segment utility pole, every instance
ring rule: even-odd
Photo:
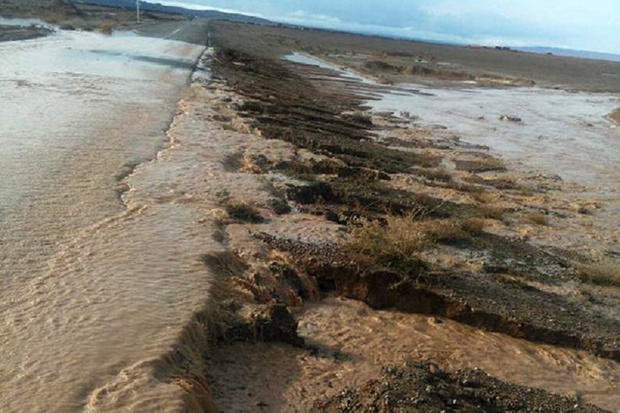
[[[140,23],[140,0],[136,0],[136,12],[137,22]]]

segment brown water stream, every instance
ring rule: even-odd
[[[242,412],[264,403],[268,405],[261,411],[278,412],[309,412],[314,401],[341,391],[344,387],[361,385],[380,376],[381,367],[391,364],[399,364],[410,358],[416,360],[433,360],[446,369],[479,368],[491,375],[512,383],[541,388],[560,395],[582,396],[584,400],[615,412],[620,404],[620,365],[612,361],[599,359],[584,352],[536,344],[494,333],[489,333],[451,321],[422,315],[405,314],[388,311],[377,312],[359,302],[333,298],[310,306],[301,316],[299,332],[309,344],[317,346],[320,350],[318,357],[286,345],[272,344],[237,344],[216,350],[211,363],[212,384],[216,401],[222,410],[228,412]]]
[[[186,89],[190,66],[204,48],[183,43],[142,38],[126,33],[112,36],[75,32],[61,32],[48,38],[0,44],[0,242],[0,411],[5,412],[67,412],[84,410],[110,412],[119,409],[182,408],[183,391],[160,380],[155,376],[155,364],[175,346],[182,330],[209,295],[209,275],[198,258],[210,233],[208,225],[195,229],[196,208],[154,203],[151,197],[159,189],[120,181],[136,166],[154,157],[167,141],[165,133],[181,93]],[[146,192],[151,195],[133,203],[134,194]],[[119,197],[121,189],[130,189],[123,202]]]

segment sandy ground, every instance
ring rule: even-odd
[[[319,30],[297,30],[254,26],[238,32],[237,38],[247,45],[260,44],[269,54],[280,55],[293,51],[302,52],[371,74],[376,71],[365,68],[365,62],[378,61],[387,63],[396,69],[396,73],[381,72],[379,77],[391,83],[422,83],[450,85],[449,79],[456,74],[458,78],[464,74],[487,79],[496,85],[509,84],[511,80],[534,81],[538,86],[600,92],[619,93],[620,64],[616,62],[593,60],[473,47],[442,45],[412,41],[385,39],[377,37],[335,33]],[[430,68],[434,73],[427,77],[397,72],[402,68],[419,67]],[[223,28],[230,23],[222,23]]]

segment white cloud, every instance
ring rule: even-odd
[[[303,22],[310,21],[323,22],[331,24],[340,24],[341,20],[337,17],[321,14],[315,14],[309,13],[303,10],[295,10],[297,11],[288,14],[284,16],[285,19],[289,19],[292,21]]]
[[[240,10],[224,8],[220,7],[213,6],[206,4],[200,4],[183,2],[175,1],[157,0],[153,0],[148,3],[157,3],[168,6],[179,7],[188,9],[201,10],[213,10],[228,13],[241,14],[254,16],[259,17],[264,17],[257,13],[253,13]]]
[[[309,26],[439,41],[493,45],[562,47],[620,54],[620,38],[617,34],[620,22],[620,0],[420,0],[315,0],[308,2],[301,0],[152,0],[165,4],[246,14],[282,22]]]

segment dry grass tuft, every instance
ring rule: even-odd
[[[486,225],[485,219],[480,218],[470,218],[461,222],[460,226],[461,226],[462,230],[469,234],[474,236],[482,234]]]
[[[617,123],[620,123],[620,108],[617,108],[608,115],[609,118],[613,121]]]
[[[114,25],[108,22],[104,22],[106,23],[102,23],[98,28],[98,31],[101,33],[105,35],[110,35],[113,33],[114,29]]]
[[[489,156],[485,156],[483,157],[479,157],[475,159],[461,160],[456,160],[456,164],[457,170],[470,172],[473,173],[478,173],[496,171],[505,171],[506,167],[505,163],[500,159]]]
[[[453,181],[452,175],[447,171],[443,169],[439,168],[432,169],[422,169],[417,172],[423,176],[427,179],[431,181],[435,181],[449,183]]]
[[[372,126],[373,124],[371,116],[365,113],[360,111],[357,111],[350,115],[350,119],[356,123],[361,124],[367,126]]]
[[[573,267],[580,273],[582,279],[586,282],[599,285],[612,286],[620,286],[620,262],[608,258],[596,263],[587,264],[577,263],[573,263]]]
[[[503,219],[506,212],[505,208],[498,206],[486,205],[480,206],[480,212],[483,217],[492,219],[500,221]]]
[[[452,220],[430,220],[421,222],[419,226],[420,230],[426,233],[432,243],[437,242],[443,242],[445,243],[458,241],[467,238],[467,235],[459,222]]]
[[[416,255],[424,248],[432,243],[431,237],[419,228],[414,216],[410,215],[405,217],[387,216],[385,226],[378,221],[361,220],[358,225],[351,228],[350,236],[345,248],[351,252],[364,255],[371,258],[378,264],[392,268],[405,269],[411,267],[417,267],[419,260]]]
[[[247,204],[243,203],[230,203],[226,205],[226,211],[230,218],[238,220],[243,222],[254,223],[261,223],[265,221],[265,220],[255,208]]]
[[[374,263],[400,271],[411,272],[420,268],[420,260],[417,255],[422,251],[429,248],[438,242],[444,243],[455,242],[466,239],[471,235],[479,233],[483,230],[485,220],[468,220],[463,222],[447,219],[423,220],[423,213],[410,213],[404,216],[387,215],[385,223],[363,219],[349,225],[350,234],[345,249],[354,254],[360,254],[371,259]]]
[[[485,190],[484,188],[480,186],[466,183],[456,183],[456,184],[449,186],[452,188],[460,192],[472,194],[476,199],[478,194],[479,195],[486,191]]]
[[[543,213],[529,213],[525,218],[526,221],[533,224],[544,226],[548,226],[549,224],[549,216]]]

